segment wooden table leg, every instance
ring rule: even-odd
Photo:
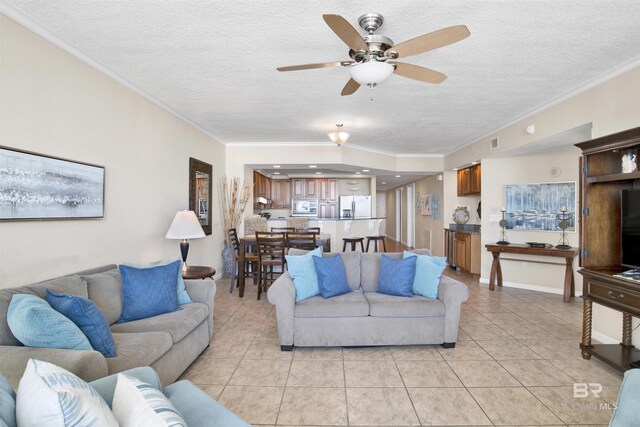
[[[503,285],[503,280],[502,275],[501,264],[499,259],[499,255],[500,255],[498,252],[497,261],[497,286],[502,287]]]
[[[243,299],[245,287],[245,258],[246,246],[244,242],[240,238],[239,245],[239,253],[240,259],[238,263],[238,279],[239,297]]]
[[[623,326],[622,345],[626,347],[633,347],[632,342],[632,316],[627,313],[623,313]]]
[[[493,260],[490,273],[489,286],[490,291],[495,289],[495,283],[496,275],[500,267],[499,257],[500,253],[498,252],[492,252]],[[499,281],[501,286],[501,271],[500,273],[500,277]]]
[[[591,355],[585,350],[592,347],[591,343],[592,325],[592,303],[590,300],[584,299],[583,304],[583,316],[582,335],[581,350],[582,358],[588,360],[591,358]]]
[[[566,265],[564,286],[563,301],[566,302],[570,302],[571,298],[574,294],[572,289],[573,287],[573,273],[572,262],[573,258],[566,257]]]

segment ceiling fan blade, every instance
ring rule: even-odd
[[[355,51],[361,50],[365,51],[369,50],[368,46],[364,41],[362,37],[354,27],[340,15],[330,14],[326,14],[322,16],[326,23],[343,42],[350,48]]]
[[[353,79],[350,79],[344,87],[341,93],[341,96],[345,96],[350,95],[354,93],[358,90],[361,85]]]
[[[464,25],[459,25],[446,28],[420,36],[393,46],[387,51],[393,51],[398,54],[398,58],[405,57],[429,51],[449,45],[464,39],[470,35],[468,28]]]
[[[278,67],[277,70],[282,72],[289,71],[293,71],[310,69],[323,68],[328,68],[340,66],[346,66],[354,62],[352,61],[338,61],[336,62],[330,62],[309,64],[297,65],[292,66]]]
[[[396,66],[395,74],[408,78],[423,82],[437,84],[441,83],[448,77],[444,74],[431,69],[410,64],[394,62],[388,62]]]

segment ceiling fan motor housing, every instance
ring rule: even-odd
[[[381,14],[377,13],[368,13],[359,17],[358,20],[360,27],[362,28],[370,34],[372,34],[384,23],[384,18]]]
[[[388,59],[385,55],[385,51],[391,48],[394,44],[390,38],[380,35],[367,35],[364,39],[368,46],[369,52],[349,50],[349,55],[354,61],[359,62],[366,60],[382,60],[384,61]]]

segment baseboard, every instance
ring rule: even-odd
[[[615,339],[609,336],[594,330],[592,330],[592,338],[597,340],[603,343],[604,344],[619,344],[620,340],[619,339]]]
[[[513,282],[503,281],[503,286],[506,287],[529,290],[560,295],[565,294],[563,289],[547,287],[543,286],[527,284]],[[479,281],[480,283],[489,285],[489,279],[480,277]],[[582,295],[581,290],[575,289],[576,297]]]

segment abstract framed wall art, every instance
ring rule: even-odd
[[[559,217],[562,207],[566,208],[569,224],[567,231],[576,231],[575,221],[576,209],[576,182],[558,182],[556,183],[522,184],[506,185],[506,211],[507,229],[522,231],[562,231],[559,227]]]
[[[105,167],[0,146],[0,221],[81,219],[104,218]]]

